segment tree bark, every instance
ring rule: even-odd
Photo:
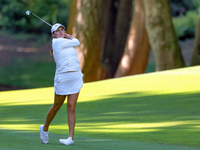
[[[76,8],[77,4],[77,0],[72,0],[71,3],[70,9],[70,13],[67,26],[67,32],[68,34],[72,34],[72,31],[74,26],[77,13],[77,6]]]
[[[133,17],[131,22],[131,26],[126,44],[123,56],[116,72],[115,77],[127,76],[128,75],[140,74],[145,72],[146,66],[148,61],[150,45],[149,46],[148,36],[145,27],[145,18],[144,5],[142,0],[135,0],[135,4],[134,8]]]
[[[191,62],[191,66],[200,65],[200,7],[199,9],[199,17],[198,15],[199,20],[197,26],[196,27],[195,36],[195,40],[194,45],[193,54]]]
[[[84,76],[84,81],[87,82],[100,80],[105,78],[107,70],[105,66],[101,63],[101,61],[104,45],[106,33],[107,24],[108,24],[109,9],[111,1],[103,0],[77,0],[76,7],[77,11],[76,12],[75,22],[73,27],[72,30],[72,35],[76,37],[80,40],[80,46],[76,48],[78,52],[79,58]]]
[[[156,71],[158,71],[177,68],[184,67],[185,63],[182,55],[180,46],[179,46],[177,37],[176,36],[172,21],[172,17],[170,11],[170,9],[169,0],[142,0],[144,1],[146,17],[146,26],[151,46],[152,49],[154,54],[156,65]]]
[[[108,66],[110,74],[109,73],[110,77],[114,77],[115,74],[120,61],[123,54],[127,38],[130,27],[130,24],[132,16],[132,4],[133,0],[112,0],[112,6],[113,6],[110,10],[110,16],[108,29],[106,39],[106,43],[104,51],[104,63]],[[117,7],[116,5],[117,2]]]

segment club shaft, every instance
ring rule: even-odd
[[[51,27],[53,26],[41,18],[39,17],[35,14],[31,12],[33,15],[39,19],[44,22]]]

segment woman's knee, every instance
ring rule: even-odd
[[[67,96],[63,95],[56,95],[55,93],[55,100],[53,105],[52,108],[54,111],[58,111],[63,104],[65,100],[65,97]]]
[[[75,104],[73,104],[67,103],[67,107],[68,111],[73,112],[75,112],[75,106],[76,108]]]
[[[75,94],[69,95],[68,98],[67,104],[67,108],[69,112],[73,112],[74,114],[75,110],[77,101],[79,93],[77,93]]]
[[[55,103],[52,107],[52,108],[54,111],[58,111],[59,110],[61,106],[56,104]]]

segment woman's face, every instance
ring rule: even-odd
[[[63,27],[59,27],[56,31],[53,32],[53,37],[56,38],[64,38],[65,34],[65,31]]]

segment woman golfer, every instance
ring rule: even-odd
[[[48,129],[51,122],[60,108],[64,102],[66,97],[67,97],[67,103],[68,119],[69,133],[69,137],[66,139],[59,139],[60,143],[66,145],[70,145],[74,143],[74,131],[76,119],[75,114],[75,110],[78,97],[80,90],[83,85],[83,75],[80,68],[80,61],[79,63],[77,52],[74,47],[76,47],[80,45],[80,44],[79,40],[75,38],[70,35],[65,33],[65,28],[62,24],[57,23],[52,26],[51,31],[53,37],[52,42],[52,48],[53,50],[49,52],[53,55],[56,65],[56,70],[55,74],[54,83],[55,94],[54,103],[48,112],[46,119],[45,124],[40,126],[40,135],[41,141],[45,144],[47,144],[49,139],[48,134]]]

